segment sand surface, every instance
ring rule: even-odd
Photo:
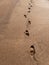
[[[49,1],[47,0],[34,0],[32,1],[32,5],[33,7],[31,8],[31,12],[28,14],[28,9],[30,1],[31,0],[0,0],[0,65],[49,65]],[[30,46],[33,45],[35,46],[35,52],[36,50],[35,57],[37,60],[37,62],[33,57],[32,55],[31,57],[30,50]],[[26,29],[30,30],[29,31],[30,36],[29,37],[24,34],[24,32]],[[31,25],[28,26],[28,28],[26,27],[27,23],[27,21],[28,17],[31,21]],[[24,13],[25,14],[27,15],[27,18],[24,17]]]

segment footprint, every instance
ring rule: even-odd
[[[32,12],[30,11],[29,9],[28,13]]]
[[[28,32],[28,30],[25,31]]]
[[[30,48],[30,52],[33,57],[35,54],[35,49],[34,45],[31,45]]]
[[[29,33],[27,29],[25,32],[25,35],[29,36]]]
[[[30,7],[32,7],[32,3],[29,3]]]
[[[34,48],[34,45],[31,45],[30,48]]]
[[[35,53],[35,49],[34,45],[31,45],[30,48],[30,53],[33,58],[37,63],[37,65],[38,65],[38,61],[35,55],[36,51]]]
[[[25,18],[27,18],[27,15],[24,15]]]
[[[27,34],[25,35],[29,36],[29,33],[28,32],[24,34]]]
[[[32,0],[29,1],[32,3]]]
[[[31,21],[29,20],[28,19],[28,23],[31,24]]]
[[[32,7],[32,5],[29,6]]]
[[[29,10],[32,8],[28,7]]]

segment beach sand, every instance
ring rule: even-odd
[[[33,0],[32,6],[33,4],[33,6],[30,13],[28,15],[27,13],[29,5],[27,4],[31,1],[29,0],[4,0],[0,1],[0,65],[49,65],[49,2],[45,0],[40,0],[42,1],[38,0],[37,2],[37,0]],[[24,16],[26,13],[28,17],[31,21],[31,24],[28,29],[29,29],[30,36],[28,38],[24,33],[25,29],[26,31],[26,26],[27,22],[26,24],[27,19],[24,18]],[[35,50],[36,52],[35,57],[37,60],[37,61],[33,58],[34,57],[30,55],[30,46],[33,45],[35,46]]]

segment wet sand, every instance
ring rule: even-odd
[[[32,6],[31,11],[28,15],[28,10],[29,4],[27,3],[30,3],[30,0],[26,1],[28,0],[17,0],[19,1],[15,0],[14,1],[12,0],[4,0],[4,1],[2,0],[0,3],[0,65],[49,65],[49,14],[48,16],[49,12],[49,8],[47,4],[49,2],[45,0],[42,1],[42,0],[41,1],[39,0],[38,1],[34,0],[32,4],[33,8]],[[30,47],[32,45],[36,46],[35,47],[35,52],[36,50],[35,57],[37,60],[37,62],[33,57],[32,55],[31,57],[30,50],[31,50]],[[24,33],[24,32],[27,28],[29,32],[29,36],[26,36]],[[28,19],[28,17],[30,21],[31,19],[31,23],[28,27],[25,25],[29,25],[27,23]],[[27,15],[27,18],[24,17],[24,15]],[[42,2],[44,4],[39,4]],[[46,5],[42,7],[41,5]]]

